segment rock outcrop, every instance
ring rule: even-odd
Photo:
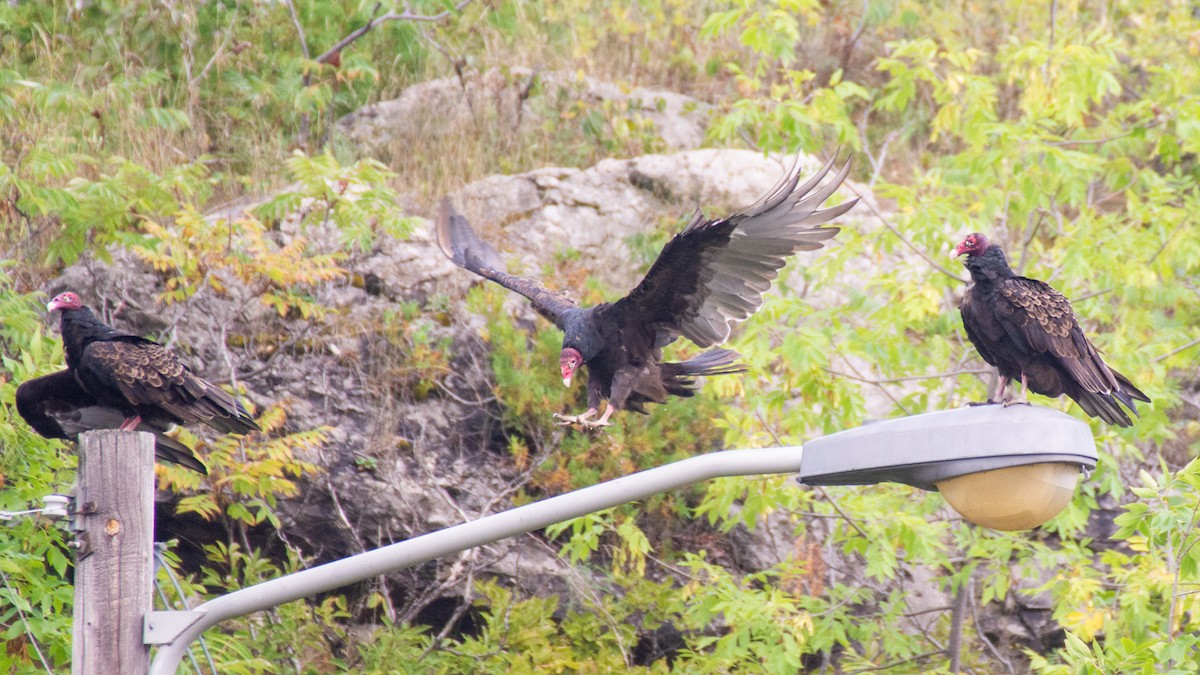
[[[523,135],[543,124],[548,116],[584,118],[593,110],[607,117],[625,119],[637,124],[646,123],[668,150],[684,150],[700,147],[707,125],[710,106],[693,98],[673,92],[636,87],[625,87],[578,74],[517,68],[493,68],[481,74],[465,74],[460,78],[443,78],[420,83],[407,88],[395,99],[365,106],[337,121],[336,134],[369,153],[385,153],[393,146],[409,146],[419,137],[460,133],[465,126],[479,125],[511,130]]]

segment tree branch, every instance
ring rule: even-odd
[[[872,200],[864,199],[862,201],[881,223],[896,236],[911,250],[937,270],[949,277],[963,283],[967,282],[966,278],[957,275],[938,263],[931,257],[921,250],[906,237],[877,209]],[[851,185],[847,184],[851,191],[860,197],[864,196]]]
[[[961,668],[961,660],[963,624],[967,606],[968,592],[971,576],[969,571],[967,578],[960,581],[959,586],[955,594],[952,605],[950,633],[947,648],[949,659],[949,672],[958,673]]]
[[[1200,344],[1200,338],[1192,340],[1185,344],[1161,356],[1154,359],[1154,362],[1157,363],[1199,344]]]
[[[306,36],[299,19],[293,0],[286,0],[287,5],[294,25],[296,28],[301,44],[303,53],[305,58],[310,58],[310,52],[307,43]]]
[[[325,63],[344,48],[357,40],[375,27],[386,22],[400,20],[418,22],[438,22],[450,16],[452,12],[459,12],[473,0],[460,0],[452,10],[445,10],[433,15],[414,14],[410,8],[401,13],[391,12],[373,18],[361,27],[352,32],[315,59],[319,63]]]
[[[962,375],[985,374],[992,372],[991,368],[977,369],[963,369],[927,375],[919,375],[885,379],[873,379],[841,372],[828,368],[823,369],[833,375],[870,384],[883,384],[946,378]]]

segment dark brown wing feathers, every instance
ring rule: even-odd
[[[998,310],[1018,324],[1025,341],[1033,352],[1053,356],[1077,383],[1086,391],[1097,393],[1110,393],[1120,387],[1113,373],[1083,333],[1066,297],[1045,283],[1022,277],[1015,277],[999,284],[1000,295],[1011,304],[998,304]]]
[[[478,237],[464,216],[456,212],[449,198],[443,198],[440,204],[438,218],[435,226],[437,242],[443,253],[459,266],[520,294],[530,300],[534,309],[561,328],[563,327],[563,315],[577,306],[563,294],[550,291],[537,281],[505,272],[503,261],[492,246]]]
[[[136,408],[147,406],[160,409],[183,423],[203,422],[225,433],[245,433],[259,428],[242,405],[221,388],[198,377],[185,366],[166,348],[152,342],[98,341],[87,345],[80,367],[119,392],[130,405]]]
[[[40,436],[74,441],[80,433],[97,429],[111,429],[119,427],[126,417],[121,410],[101,404],[81,387],[72,371],[64,370],[23,382],[17,389],[15,399],[18,412]],[[155,420],[144,420],[136,429],[155,435],[155,455],[161,460],[181,465],[203,474],[207,473],[206,467],[195,457],[191,448],[165,434],[172,425],[159,423]]]
[[[799,160],[773,189],[749,208],[721,220],[707,220],[697,214],[682,231],[667,244],[639,285],[617,304],[623,310],[640,314],[657,331],[659,347],[682,335],[704,348],[727,340],[732,327],[758,310],[768,289],[789,256],[799,251],[818,249],[838,232],[838,228],[820,226],[847,212],[858,200],[821,210],[820,205],[841,185],[849,171],[849,163],[821,187],[833,164],[832,158],[811,179],[800,185]]]

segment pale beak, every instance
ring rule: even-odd
[[[564,386],[569,388],[571,386],[573,375],[568,375],[563,378],[563,382]]]

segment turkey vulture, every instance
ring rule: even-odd
[[[18,386],[15,399],[17,411],[33,429],[43,437],[70,440],[75,440],[80,433],[97,429],[114,429],[122,424],[126,416],[121,410],[101,404],[81,387],[70,369],[29,380]],[[190,448],[165,434],[171,425],[155,425],[143,420],[135,430],[151,432],[155,437],[155,454],[159,460],[174,463],[207,475],[207,469],[194,455]]]
[[[151,340],[115,330],[98,320],[74,292],[65,292],[55,297],[47,306],[48,311],[61,311],[61,330],[68,371],[73,374],[82,390],[101,406],[118,411],[125,419],[117,428],[129,431],[144,423],[152,429],[166,429],[175,424],[202,422],[223,433],[246,433],[260,428],[240,403],[221,388],[199,377],[181,363],[171,351]]]
[[[734,351],[716,348],[682,362],[663,362],[661,349],[683,335],[701,348],[725,343],[732,326],[753,314],[788,256],[802,250],[817,250],[840,230],[834,227],[819,227],[848,211],[858,200],[821,210],[820,206],[841,185],[849,170],[848,162],[828,183],[821,184],[833,165],[832,159],[814,176],[800,185],[799,161],[766,196],[745,210],[722,219],[708,220],[698,211],[687,226],[666,244],[644,278],[628,295],[618,301],[584,308],[542,286],[538,281],[508,274],[495,249],[478,237],[464,217],[454,211],[448,198],[442,201],[436,229],[439,247],[458,265],[526,297],[538,312],[565,332],[559,364],[564,385],[569,386],[577,369],[586,363],[588,410],[577,416],[554,415],[566,423],[590,427],[607,426],[614,411],[622,408],[645,414],[645,403],[663,403],[669,395],[691,397],[699,386],[698,377],[743,372]],[[590,423],[604,398],[609,400],[603,416]]]
[[[1149,398],[1122,375],[1108,366],[1084,334],[1066,297],[1044,282],[1016,275],[1010,267],[1002,248],[989,242],[983,234],[972,233],[955,247],[955,256],[968,255],[964,262],[974,282],[959,306],[967,336],[986,362],[998,368],[1001,376],[997,399],[1005,404],[1027,402],[1027,390],[1052,397],[1066,395],[1079,404],[1088,415],[1118,426],[1133,426],[1131,421],[1118,402],[1137,414],[1134,399],[1149,402]],[[1002,398],[1010,378],[1020,378],[1023,388],[1020,399],[1009,402]]]

